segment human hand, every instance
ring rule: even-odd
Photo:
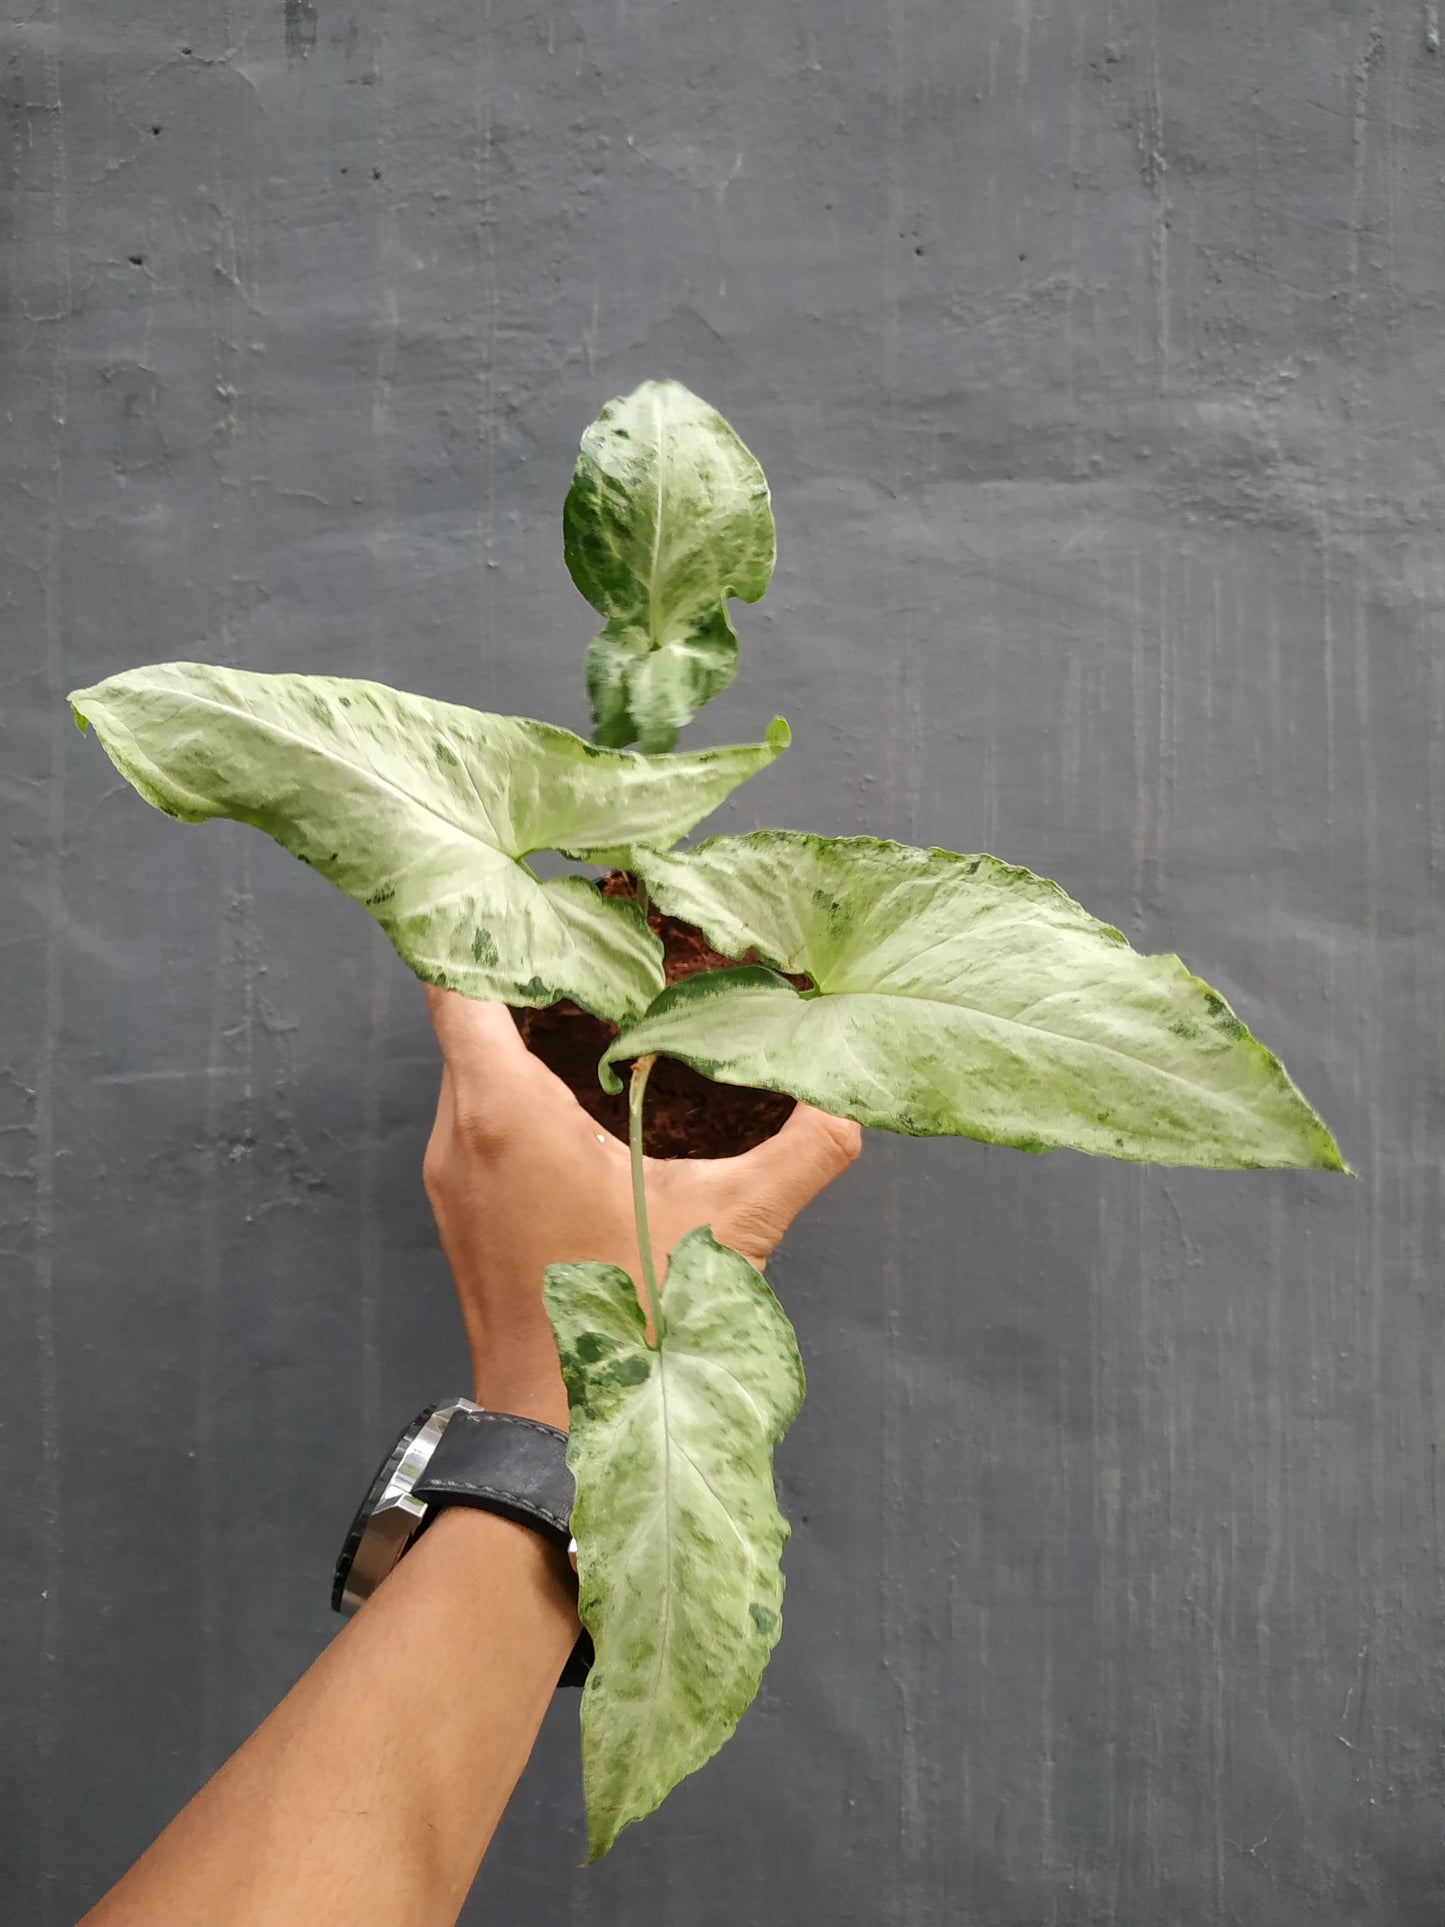
[[[551,1262],[613,1263],[640,1281],[640,1257],[632,1209],[628,1147],[588,1117],[566,1085],[526,1048],[507,1007],[428,987],[428,1003],[444,1059],[438,1111],[424,1161],[424,1180],[456,1287],[471,1355],[477,1402],[566,1427],[568,1404],[541,1292],[543,1272]],[[860,1127],[799,1103],[777,1136],[738,1157],[714,1160],[645,1160],[649,1218],[659,1277],[669,1251],[686,1232],[702,1225],[761,1268],[798,1211],[859,1156]]]

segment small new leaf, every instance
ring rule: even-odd
[[[579,1611],[597,1650],[580,1708],[590,1861],[605,1853],[623,1827],[653,1811],[676,1784],[718,1751],[753,1698],[779,1632],[783,1581],[778,1561],[789,1530],[777,1509],[771,1474],[772,1449],[800,1407],[805,1383],[792,1327],[765,1282],[748,1261],[700,1229],[688,1233],[672,1252],[662,1294],[665,1332],[659,1349],[649,1347],[634,1285],[622,1270],[602,1264],[555,1264],[546,1271],[544,1293],[566,1381],[570,1412],[569,1461],[577,1486],[572,1522],[578,1545]]]
[[[760,466],[722,416],[679,383],[649,382],[607,405],[586,433],[564,510],[565,560],[577,588],[607,621],[588,649],[587,680],[597,742],[620,749],[637,740],[645,751],[666,751],[696,711],[728,685],[736,671],[738,644],[726,607],[729,596],[753,603],[765,593],[774,563],[775,537],[767,484]]]
[[[259,675],[200,664],[168,663],[128,671],[70,697],[78,721],[92,723],[110,759],[147,802],[185,822],[225,816],[260,828],[368,910],[419,977],[476,996],[534,1008],[567,998],[617,1022],[642,1011],[662,985],[661,946],[632,906],[608,900],[583,876],[540,881],[523,862],[534,851],[565,848],[580,857],[641,842],[670,843],[777,755],[787,730],[760,745],[658,759],[597,749],[567,731],[533,721],[484,714],[362,681],[325,677]]]
[[[803,996],[768,969],[750,968],[697,975],[671,986],[605,1055],[604,1066],[656,1051],[678,1057],[718,1081],[780,1090],[867,1125],[918,1135],[960,1134],[1036,1152],[1063,1147],[1117,1159],[1218,1168],[1297,1167],[1344,1169],[1334,1138],[1275,1057],[1255,1040],[1221,997],[1174,956],[1137,954],[1118,930],[1096,920],[1052,882],[984,855],[965,856],[884,842],[765,831],[705,842],[690,852],[637,851],[635,859],[657,905],[700,927],[723,955],[755,955],[780,972],[811,977],[816,993]]]

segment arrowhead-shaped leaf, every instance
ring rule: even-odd
[[[585,877],[539,881],[522,861],[531,852],[564,847],[578,856],[640,841],[671,842],[774,757],[788,735],[783,725],[762,745],[656,758],[600,750],[566,731],[537,722],[485,714],[365,682],[326,677],[260,675],[199,664],[169,663],[131,670],[70,697],[78,722],[93,725],[113,763],[148,802],[186,822],[226,816],[261,829],[371,912],[410,967],[428,981],[518,1006],[545,1006],[565,997],[618,1022],[643,1009],[662,984],[660,945],[631,905],[605,900]]]
[[[649,751],[668,750],[691,715],[729,684],[736,670],[737,638],[726,612],[729,596],[756,602],[766,590],[774,562],[776,539],[763,470],[722,416],[676,381],[650,382],[607,405],[585,435],[564,512],[565,557],[575,585],[607,622],[588,650],[587,680],[598,742],[621,748],[637,739]]]
[[[791,1325],[763,1279],[745,1259],[698,1228],[673,1250],[661,1296],[665,1331],[659,1349],[649,1348],[634,1286],[623,1271],[600,1264],[553,1265],[546,1273],[545,1296],[567,1385],[571,1428],[568,1457],[578,1488],[571,1522],[578,1542],[579,1610],[597,1653],[582,1699],[582,1746],[591,1860],[601,1857],[624,1826],[652,1812],[678,1781],[705,1763],[727,1739],[754,1695],[779,1632],[783,1583],[778,1561],[789,1530],[777,1509],[771,1475],[772,1449],[801,1405],[805,1381]]]
[[[764,831],[746,837],[713,839],[686,853],[635,852],[654,900],[674,916],[694,922],[725,955],[755,954],[778,971],[809,976],[817,990],[801,994],[766,968],[697,975],[671,987],[608,1052],[604,1065],[662,1051],[723,1082],[780,1090],[867,1125],[918,1135],[957,1133],[1036,1152],[1061,1147],[1120,1159],[1221,1168],[1280,1166],[1344,1169],[1335,1140],[1276,1059],[1252,1037],[1225,1001],[1172,955],[1139,955],[1116,929],[1095,920],[1054,883],[985,855],[963,856],[875,841]]]

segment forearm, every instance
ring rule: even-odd
[[[369,1927],[452,1927],[536,1735],[577,1631],[574,1601],[562,1555],[529,1529],[472,1508],[455,1505],[443,1514],[262,1725],[178,1816],[124,1879],[88,1916],[82,1927],[252,1927],[330,1927],[365,1920]]]

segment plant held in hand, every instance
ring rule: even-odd
[[[71,697],[76,715],[146,801],[186,822],[226,816],[262,829],[370,911],[410,967],[426,981],[534,1011],[567,1000],[616,1028],[599,1070],[610,1090],[630,1063],[630,1139],[642,1280],[597,1263],[551,1266],[543,1286],[569,1396],[581,1612],[598,1654],[581,1706],[591,1857],[718,1749],[752,1698],[781,1626],[783,1522],[772,1491],[772,1449],[802,1403],[803,1373],[790,1323],[758,1270],[701,1226],[680,1239],[660,1280],[648,1235],[642,1152],[644,1092],[658,1056],[681,1060],[714,1081],[786,1093],[875,1128],[1176,1165],[1345,1169],[1333,1137],[1280,1064],[1177,956],[1143,956],[1049,881],[990,857],[772,830],[675,847],[724,798],[789,745],[780,719],[757,745],[672,754],[678,730],[734,677],[739,646],[727,603],[762,596],[774,562],[773,525],[764,473],[723,418],[678,384],[661,381],[609,405],[586,433],[564,516],[566,563],[604,623],[586,658],[596,742],[539,722],[487,715],[367,682],[172,663],[131,670]],[[742,964],[664,983],[663,950],[646,915],[648,900]],[[541,851],[631,872],[641,900],[605,894],[583,874],[542,881],[527,860]]]

